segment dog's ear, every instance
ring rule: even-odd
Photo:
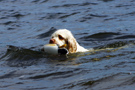
[[[68,51],[71,53],[75,53],[77,49],[77,42],[75,38],[68,38],[67,42],[68,46]]]

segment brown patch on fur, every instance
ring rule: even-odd
[[[76,40],[73,38],[69,38],[67,41],[68,48],[67,46],[67,48],[70,53],[75,53],[77,49]]]

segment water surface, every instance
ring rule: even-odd
[[[134,31],[135,33],[135,0],[93,0],[85,0],[81,1],[75,0],[70,1],[60,0],[20,0],[0,0],[0,88],[3,90],[65,90],[69,89],[74,90],[134,90],[135,86],[135,49],[135,36]],[[58,56],[46,55],[39,51],[41,47],[49,42],[50,36],[56,29],[61,29],[64,28],[69,29],[73,33],[79,44],[88,49],[93,48],[95,49],[89,52],[81,53],[69,54],[66,56]]]

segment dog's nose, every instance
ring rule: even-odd
[[[55,40],[54,39],[50,39],[49,43],[51,44],[55,44]]]

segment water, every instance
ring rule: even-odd
[[[135,0],[85,0],[81,1],[75,0],[70,1],[60,0],[8,0],[0,0],[0,89],[3,90],[65,90],[69,89],[74,90],[134,90],[135,86],[135,68],[134,70],[135,62],[135,50],[134,52],[135,44],[135,37],[134,33],[135,19],[134,14],[135,16]],[[72,32],[79,43],[86,48],[94,48],[94,50],[90,52],[82,53],[70,54],[66,56],[52,56],[46,55],[38,50],[44,45],[48,43],[51,35],[56,29],[60,29],[65,28],[70,30]]]

